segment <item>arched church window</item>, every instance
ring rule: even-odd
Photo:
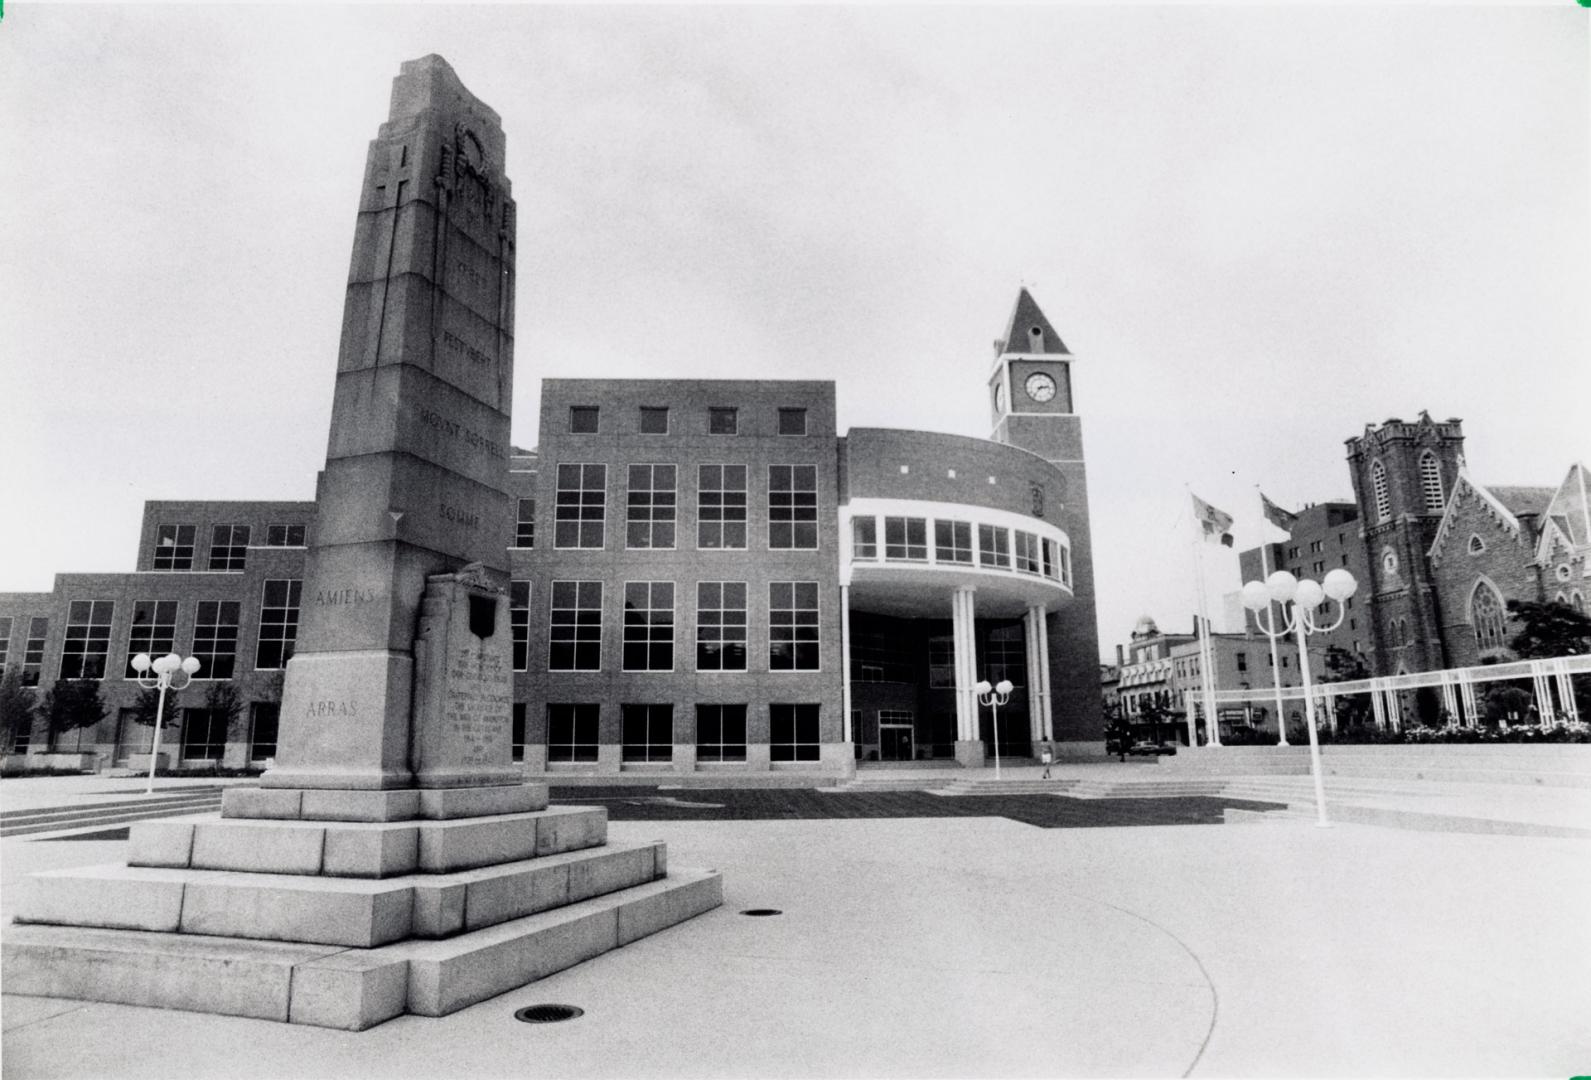
[[[1421,454],[1419,462],[1419,471],[1426,510],[1440,512],[1444,505],[1443,488],[1439,465],[1436,455],[1428,450]]]
[[[1485,552],[1486,546],[1481,537],[1477,534],[1472,534],[1468,542],[1468,553],[1472,555],[1477,555]]]
[[[1505,615],[1502,599],[1495,589],[1485,581],[1478,581],[1472,593],[1470,606],[1471,612],[1470,619],[1475,635],[1478,648],[1483,651],[1504,647]]]
[[[1585,613],[1585,608],[1584,598],[1577,589],[1571,596],[1571,607],[1578,612]]]
[[[1377,524],[1386,521],[1391,517],[1390,499],[1385,468],[1379,459],[1372,462],[1370,473]]]

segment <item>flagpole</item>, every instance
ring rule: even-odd
[[[1280,668],[1276,638],[1266,635],[1268,639],[1274,688],[1279,739],[1279,746],[1289,746],[1285,728],[1286,722],[1280,679]],[[1268,563],[1268,555],[1269,541],[1262,538],[1262,542],[1260,546],[1262,559],[1262,572],[1261,581],[1267,579],[1271,572]],[[1261,500],[1261,523],[1270,523],[1264,511],[1264,498],[1256,483],[1256,494]],[[1267,618],[1271,626],[1278,626],[1267,603]]]
[[[1220,746],[1218,721],[1215,714],[1212,655],[1208,637],[1208,619],[1202,556],[1202,549],[1205,542],[1201,523],[1193,516],[1194,531],[1193,550],[1197,590],[1198,626],[1201,666],[1201,694],[1206,720],[1207,746]],[[1185,485],[1189,498],[1189,511],[1192,516],[1193,497],[1190,486]]]

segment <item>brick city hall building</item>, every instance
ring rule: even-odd
[[[948,759],[980,765],[996,740],[990,716],[972,691],[979,679],[1016,684],[998,730],[1001,755],[1026,756],[1039,741],[1097,741],[1101,730],[1095,613],[1081,425],[1071,391],[1071,354],[1024,288],[988,372],[991,439],[873,427],[837,433],[835,384],[815,381],[545,380],[537,451],[506,450],[517,517],[507,545],[513,642],[515,755],[530,773],[846,771],[854,761]],[[312,595],[303,590],[305,556],[316,529],[315,502],[147,502],[134,573],[58,575],[51,593],[0,593],[0,661],[43,692],[58,679],[98,679],[108,715],[97,727],[49,736],[41,719],[12,751],[94,753],[103,767],[149,753],[152,728],[135,722],[134,654],[177,651],[203,664],[162,747],[175,766],[259,766],[274,755],[282,681],[305,607],[364,604],[356,589]],[[233,724],[202,709],[205,688],[225,679],[235,683],[245,707]]]

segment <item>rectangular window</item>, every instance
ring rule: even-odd
[[[264,582],[255,665],[257,670],[283,669],[293,654],[299,618],[302,583],[301,579],[268,579]]]
[[[13,627],[13,617],[0,617],[0,675],[3,675],[9,659],[9,645]]]
[[[134,605],[128,643],[127,662],[123,677],[129,679],[136,678],[138,674],[131,664],[132,658],[141,653],[147,654],[153,659],[175,651],[175,636],[177,613],[177,601],[137,601]]]
[[[201,667],[195,678],[206,679],[231,679],[234,673],[239,626],[240,604],[236,601],[198,601],[193,643],[193,655],[201,661]]]
[[[512,643],[512,661],[514,671],[528,671],[529,625],[531,582],[527,580],[512,580],[510,584],[510,602],[509,606]]]
[[[1323,549],[1323,543],[1324,542],[1318,540],[1310,542],[1309,549],[1311,553],[1320,553]]]
[[[885,532],[885,557],[889,560],[927,561],[927,520],[922,518],[886,517],[884,522]]]
[[[955,688],[955,676],[954,641],[949,635],[930,638],[928,644],[929,684],[930,688]]]
[[[698,471],[698,547],[702,549],[745,549],[747,538],[747,466],[727,465],[700,465]]]
[[[1043,573],[1042,548],[1037,535],[1019,530],[1015,532],[1015,545],[1016,567],[1018,571],[1037,575]]]
[[[817,488],[816,465],[770,465],[769,470],[769,507],[768,548],[776,550],[818,548],[817,519]]]
[[[696,706],[697,727],[696,732],[696,756],[698,762],[730,762],[746,760],[746,728],[747,706],[743,704],[700,705]]]
[[[738,409],[733,407],[708,407],[708,434],[713,435],[738,435]]]
[[[697,670],[702,671],[745,671],[747,667],[747,640],[748,624],[746,583],[733,581],[713,582],[704,581],[697,584]]]
[[[876,559],[878,555],[877,544],[877,519],[872,516],[852,518],[853,559]]]
[[[601,670],[602,609],[603,581],[553,581],[549,634],[549,671]]]
[[[770,704],[770,759],[774,762],[819,760],[819,726],[820,706],[816,704]]]
[[[673,755],[672,704],[622,704],[621,709],[622,760],[630,762],[670,762]]]
[[[536,499],[532,498],[519,498],[517,502],[516,525],[515,537],[513,547],[523,549],[534,548]]]
[[[674,655],[674,584],[670,582],[626,582],[625,587],[622,670],[631,671],[672,671]]]
[[[1325,567],[1325,561],[1315,561],[1312,565],[1313,571],[1318,574],[1324,573]]]
[[[193,568],[196,537],[196,525],[160,524],[157,530],[157,539],[152,569],[159,571],[187,571]]]
[[[807,410],[803,408],[778,408],[778,434],[782,436],[803,436],[807,434]]]
[[[669,409],[665,407],[648,407],[642,406],[639,410],[639,429],[641,434],[667,434],[669,430]]]
[[[267,526],[266,541],[266,547],[304,547],[306,542],[306,526],[302,524],[271,524]]]
[[[219,762],[223,757],[227,736],[225,713],[205,708],[188,708],[183,710],[181,758],[186,761],[208,761]]]
[[[59,678],[67,679],[103,679],[105,674],[114,604],[110,601],[72,601],[69,605]]]
[[[212,531],[212,540],[209,555],[209,571],[239,572],[245,569],[247,548],[250,540],[250,527],[246,525],[215,525]]]
[[[990,567],[1010,568],[1010,560],[1009,533],[1006,529],[989,525],[979,525],[979,551],[980,565]]]
[[[555,505],[555,547],[601,549],[605,544],[606,466],[602,464],[559,464]]]
[[[1011,681],[1015,686],[1026,686],[1026,653],[1023,627],[1019,624],[1014,626],[998,627],[989,630],[983,661],[987,679],[992,683],[997,683],[1003,679]]]
[[[35,686],[39,684],[48,630],[48,617],[31,617],[29,624],[29,630],[23,654],[23,685],[28,686]]]
[[[935,520],[935,533],[936,559],[940,562],[971,564],[973,560],[971,526],[969,522]]]
[[[1244,672],[1248,671],[1246,654],[1240,652],[1235,654],[1236,664],[1236,669],[1240,672]]]
[[[569,432],[575,434],[597,434],[599,429],[599,408],[595,406],[571,406],[569,420]]]
[[[769,586],[769,604],[770,670],[819,670],[819,621],[818,586],[816,582],[771,582]]]
[[[525,755],[526,729],[527,723],[527,704],[523,702],[516,702],[512,704],[511,760],[517,762],[523,762]]]
[[[675,547],[676,514],[677,510],[676,467],[671,464],[647,464],[628,466],[627,523],[626,547],[633,549],[671,549]]]
[[[280,707],[278,703],[253,703],[250,707],[250,761],[262,761],[275,757],[277,746]]]
[[[549,762],[595,762],[598,758],[599,717],[600,706],[595,703],[561,704],[548,703],[547,708],[547,758]]]
[[[1300,554],[1300,548],[1297,546],[1290,546],[1287,551],[1288,558],[1293,559],[1298,558]]]

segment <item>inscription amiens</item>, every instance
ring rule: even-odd
[[[375,601],[379,595],[377,590],[360,588],[344,588],[342,589],[322,589],[316,591],[314,601],[315,605],[328,606],[358,605]]]

